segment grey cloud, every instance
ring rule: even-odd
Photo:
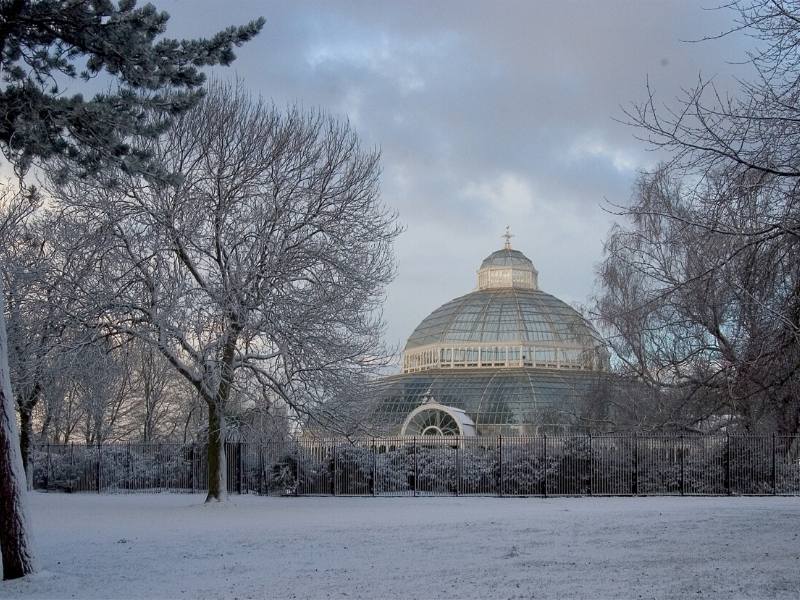
[[[637,169],[656,160],[633,136],[633,131],[613,120],[621,116],[620,106],[642,98],[647,75],[664,101],[669,101],[700,74],[716,75],[724,89],[744,68],[730,63],[742,58],[746,42],[736,37],[695,45],[680,42],[724,30],[730,23],[731,14],[681,2],[399,2],[346,2],[300,3],[248,1],[178,0],[156,2],[173,15],[172,35],[207,35],[217,28],[263,15],[269,20],[263,34],[239,51],[234,70],[253,90],[282,104],[299,102],[308,107],[320,106],[354,123],[366,145],[381,147],[383,158],[383,197],[398,212],[407,229],[397,246],[399,277],[389,290],[386,308],[389,342],[403,342],[417,322],[440,303],[470,290],[481,258],[501,245],[502,227],[511,223],[515,246],[529,254],[539,268],[543,288],[571,302],[584,302],[593,289],[593,266],[601,259],[602,240],[613,218],[600,208],[604,201],[625,203]],[[232,76],[232,71],[218,70],[219,76]]]

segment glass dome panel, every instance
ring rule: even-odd
[[[581,346],[589,349],[598,345],[597,334],[588,322],[576,311],[567,304],[540,290],[510,289],[479,290],[448,302],[422,321],[409,338],[405,348],[407,350],[430,344],[438,344],[471,342],[547,342]]]

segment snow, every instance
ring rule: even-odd
[[[798,598],[800,594],[800,497],[511,498],[397,498],[313,497],[289,498],[234,496],[225,504],[203,505],[204,496],[173,494],[140,495],[34,494],[30,503],[41,572],[21,580],[0,583],[1,598],[436,598],[554,598],[559,597],[694,598]]]

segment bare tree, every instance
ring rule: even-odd
[[[753,76],[739,81],[739,91],[733,95],[720,94],[714,81],[701,78],[671,105],[660,105],[649,82],[646,101],[627,110],[627,119],[652,148],[666,151],[670,159],[638,183],[631,208],[623,212],[630,222],[612,231],[606,246],[607,256],[599,271],[603,288],[597,311],[608,327],[620,361],[626,371],[664,393],[655,395],[670,406],[659,413],[665,422],[697,422],[713,414],[718,424],[732,419],[746,429],[767,425],[789,434],[800,430],[798,367],[800,363],[800,279],[797,260],[800,238],[800,128],[800,77],[800,3],[796,0],[746,0],[724,5],[735,11],[736,21],[726,35],[736,31],[752,36],[758,43],[747,56]]]
[[[688,193],[667,167],[640,180],[630,212],[631,226],[615,228],[606,244],[606,258],[599,270],[602,291],[597,304],[597,314],[605,327],[622,371],[647,384],[651,401],[648,419],[663,426],[688,426],[712,419],[719,425],[735,424],[749,431],[765,426],[791,436],[800,430],[800,404],[798,400],[800,357],[798,322],[800,311],[800,239],[762,230],[772,206],[774,189],[761,175],[753,177],[749,187],[739,181],[736,195],[730,196],[730,175],[708,181],[701,193],[696,183]]]
[[[0,247],[1,276],[4,281],[4,295],[7,312],[7,331],[10,348],[9,360],[21,425],[20,444],[26,473],[30,481],[29,459],[33,437],[32,415],[46,390],[69,359],[66,355],[79,353],[83,341],[75,330],[77,323],[69,314],[70,295],[64,293],[65,273],[73,283],[81,274],[73,259],[79,253],[84,269],[92,267],[84,247],[76,252],[61,252],[65,244],[57,238],[66,232],[58,226],[57,217],[36,203],[25,219],[19,219],[14,228],[8,230]]]
[[[643,137],[651,146],[667,150],[671,155],[670,165],[685,168],[696,174],[703,175],[711,172],[749,170],[790,179],[800,178],[800,131],[798,127],[800,80],[797,76],[800,58],[800,2],[796,0],[736,0],[723,7],[735,11],[736,19],[730,30],[714,38],[740,31],[757,41],[755,48],[746,55],[752,70],[752,78],[739,80],[739,91],[733,96],[719,91],[714,80],[701,78],[671,105],[661,105],[648,82],[646,102],[633,105],[626,113],[630,123],[639,129]]]
[[[134,423],[143,442],[148,442],[164,437],[172,437],[179,428],[187,399],[187,395],[183,385],[183,381],[163,355],[156,348],[133,339],[130,343],[129,354],[133,362],[135,405],[132,409]]]
[[[112,339],[104,338],[84,347],[82,351],[82,358],[87,366],[79,380],[82,404],[83,425],[82,430],[85,444],[100,444],[110,440],[127,439],[137,427],[130,419],[134,404],[134,365],[127,346],[115,347]]]
[[[391,245],[398,232],[394,216],[381,205],[378,192],[379,154],[362,150],[350,126],[323,115],[292,109],[284,113],[250,96],[237,86],[215,83],[196,109],[177,119],[170,131],[148,148],[177,179],[169,185],[118,173],[113,180],[54,182],[54,193],[74,223],[90,229],[104,255],[93,281],[79,286],[86,294],[85,314],[95,311],[98,326],[119,335],[134,337],[155,347],[193,387],[206,404],[208,413],[209,501],[226,497],[225,462],[225,412],[234,396],[256,386],[282,399],[296,415],[325,415],[325,400],[362,381],[383,364],[381,304],[385,286],[394,274]]]
[[[33,558],[27,525],[27,511],[24,499],[26,481],[19,446],[15,408],[8,363],[8,345],[6,333],[3,284],[0,277],[0,552],[2,556],[3,579],[11,579],[21,577],[33,571]],[[29,214],[36,204],[33,198],[11,193],[6,187],[0,193],[0,244]]]
[[[745,244],[784,239],[787,246],[793,244],[800,235],[800,166],[800,76],[800,0],[738,0],[723,6],[736,12],[737,18],[731,30],[720,35],[742,32],[754,38],[759,44],[746,56],[753,72],[751,78],[738,80],[739,90],[734,96],[720,93],[713,80],[700,79],[672,104],[661,105],[648,82],[646,101],[631,106],[626,112],[627,121],[652,148],[666,151],[670,157],[662,167],[671,177],[681,179],[681,199],[692,207],[691,213],[672,214],[670,205],[659,216],[681,219],[691,218],[693,224]],[[758,211],[749,215],[751,220],[744,229],[733,222],[730,207],[738,207],[736,197],[749,198],[756,190],[759,194]],[[730,257],[739,248],[728,242]]]

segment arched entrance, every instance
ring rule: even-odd
[[[406,417],[401,429],[401,436],[434,436],[438,437],[451,436],[476,436],[475,424],[464,411],[453,407],[442,405],[434,401],[428,401],[415,409]]]

